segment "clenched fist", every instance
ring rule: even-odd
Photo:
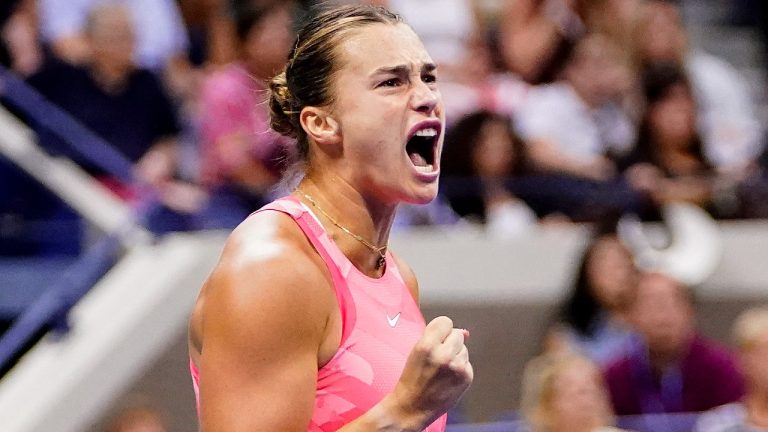
[[[473,380],[473,369],[469,359],[468,350],[464,343],[466,330],[453,328],[452,320],[443,316],[434,319],[426,327],[424,334],[411,351],[400,379],[392,395],[403,413],[426,427],[456,404]]]

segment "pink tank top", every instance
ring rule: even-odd
[[[269,204],[258,211],[272,210],[282,212],[291,216],[324,260],[331,274],[342,320],[342,336],[338,350],[331,360],[319,370],[314,409],[308,431],[315,432],[334,431],[365,413],[394,389],[411,349],[424,332],[425,322],[391,255],[387,252],[385,273],[380,279],[371,278],[359,271],[346,257],[329,237],[314,215],[294,197],[290,196]],[[441,432],[445,430],[447,416],[443,415],[427,428],[425,432]],[[199,371],[190,359],[190,367],[196,396],[199,404]]]

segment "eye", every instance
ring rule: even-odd
[[[433,73],[427,73],[422,76],[422,80],[426,83],[430,84],[432,83],[436,83],[437,81],[437,76]]]
[[[398,78],[392,78],[382,82],[377,86],[380,87],[396,87],[400,85],[402,81]]]

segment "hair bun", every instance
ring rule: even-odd
[[[270,94],[269,93],[270,124],[271,128],[282,135],[295,138],[297,135],[297,125],[295,122],[295,113],[293,107],[295,106],[292,95],[288,87],[285,71],[284,70],[272,78],[269,84]]]

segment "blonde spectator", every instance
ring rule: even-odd
[[[696,432],[726,432],[730,431],[747,432],[756,432],[768,430],[768,305],[748,310],[738,317],[733,327],[733,338],[739,353],[741,369],[744,375],[746,383],[746,394],[741,401],[721,406],[703,415],[699,420],[694,430]]]
[[[614,416],[602,376],[597,366],[587,358],[574,354],[565,355],[546,355],[533,359],[527,364],[523,378],[522,401],[522,409],[525,420],[530,424],[532,432],[615,432],[620,430],[613,427]]]
[[[103,432],[169,432],[169,427],[166,413],[162,411],[151,403],[140,397],[137,400],[128,402],[126,405],[121,407],[108,418],[103,428]]]

